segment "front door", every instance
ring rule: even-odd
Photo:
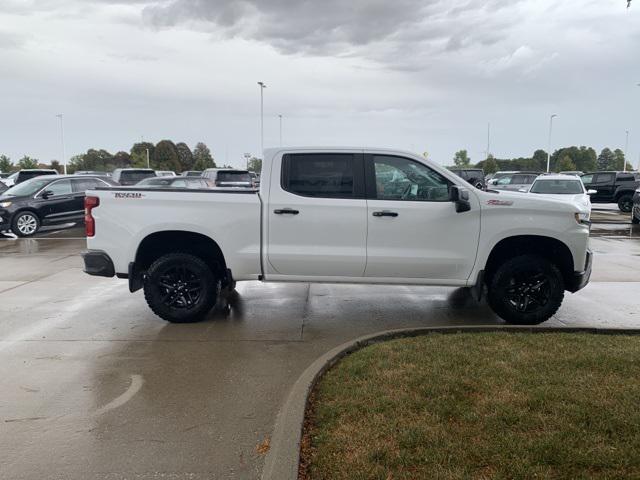
[[[449,200],[449,188],[453,183],[431,168],[416,160],[399,156],[379,155],[365,155],[365,164],[368,211],[367,260],[365,276],[421,279],[426,283],[442,280],[449,281],[466,281],[474,266],[480,231],[480,213],[479,202],[469,186],[470,193],[471,211],[456,213],[455,204]]]
[[[267,245],[267,272],[273,275],[316,277],[361,277],[364,273],[366,257],[367,214],[361,153],[336,152],[332,153],[293,153],[275,158],[272,167],[274,172],[283,172],[271,177],[269,200],[264,212],[268,220]]]

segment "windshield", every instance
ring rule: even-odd
[[[219,171],[217,175],[217,182],[240,182],[251,183],[251,178],[248,172],[236,171]]]
[[[25,196],[32,195],[39,191],[42,188],[52,181],[51,178],[34,178],[25,181],[7,190],[3,195],[20,196]]]
[[[143,170],[130,170],[126,171],[121,171],[120,182],[123,185],[127,184],[128,185],[135,184],[144,179],[152,177],[156,177],[155,171]]]
[[[535,181],[530,191],[531,193],[548,194],[572,194],[572,195],[584,193],[584,192],[581,180],[569,179],[558,179],[556,180],[546,179]]]

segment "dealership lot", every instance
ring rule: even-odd
[[[79,226],[62,230],[43,231],[36,239],[0,239],[0,412],[0,462],[5,478],[107,478],[258,478],[261,472],[264,448],[272,432],[275,417],[293,382],[312,361],[328,350],[352,338],[385,329],[434,325],[478,325],[503,323],[487,307],[472,300],[465,290],[449,288],[241,283],[230,313],[214,312],[206,322],[189,325],[168,324],[151,314],[140,291],[129,295],[126,282],[83,275],[79,252],[86,246]],[[568,294],[559,312],[545,326],[636,328],[640,323],[637,293],[640,286],[640,230],[613,206],[594,210],[591,247],[596,252],[591,283],[575,295]]]

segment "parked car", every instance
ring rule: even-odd
[[[249,173],[253,182],[254,186],[254,187],[258,188],[260,185],[260,174],[255,172],[250,171]]]
[[[198,177],[202,176],[203,171],[185,171],[181,173],[182,176],[193,177]]]
[[[39,176],[48,175],[58,175],[57,171],[53,169],[23,169],[8,176],[3,182],[9,187],[19,184],[25,181]]]
[[[146,301],[157,315],[171,322],[201,321],[216,302],[221,291],[232,292],[236,280],[384,284],[415,284],[469,287],[477,299],[487,289],[490,307],[509,323],[536,324],[549,319],[560,306],[566,289],[572,293],[587,285],[593,260],[589,248],[588,210],[580,204],[518,193],[483,191],[474,188],[442,166],[419,155],[386,149],[274,149],[265,150],[261,189],[216,189],[191,191],[127,189],[97,190],[85,199],[88,251],[83,254],[86,273],[97,276],[128,278],[130,292],[144,288]]]
[[[0,231],[10,230],[19,237],[28,237],[33,235],[44,225],[53,225],[81,221],[84,217],[84,205],[85,191],[98,187],[108,187],[118,185],[107,177],[48,175],[28,180],[8,189],[0,195]]]
[[[514,173],[502,175],[500,177],[491,179],[487,188],[495,190],[504,190],[517,191],[523,188],[528,188],[534,181],[538,177],[539,173],[535,172],[518,172]]]
[[[101,176],[105,176],[110,177],[113,175],[109,172],[97,171],[85,171],[81,170],[75,172],[74,175],[82,175]]]
[[[555,198],[561,200],[567,200],[581,204],[591,210],[590,195],[594,194],[596,190],[587,190],[583,184],[580,178],[573,175],[565,175],[560,174],[556,175],[542,175],[538,177],[529,188],[524,188],[519,190],[527,193],[543,195],[550,198]]]
[[[509,175],[516,173],[519,173],[516,171],[499,171],[494,173],[486,175],[485,178],[485,182],[487,186],[490,185],[492,180],[496,181],[500,178],[504,176]]]
[[[484,179],[484,173],[482,169],[461,169],[453,168],[449,170],[451,171],[472,185],[479,189],[484,189],[486,186]]]
[[[187,178],[179,176],[173,177],[166,176],[162,177],[148,178],[141,181],[136,184],[136,187],[155,188],[189,188],[193,189],[208,188],[216,187],[210,180],[203,178]]]
[[[133,185],[137,184],[140,181],[147,178],[156,177],[156,173],[153,169],[133,168],[119,168],[114,170],[112,177],[113,180],[119,184],[124,186]]]
[[[631,212],[633,205],[633,198],[635,191],[640,185],[640,174],[636,172],[626,172],[603,171],[599,172],[592,172],[582,175],[581,178],[586,188],[597,191],[591,197],[591,203],[617,203],[619,210],[626,213]]]
[[[215,168],[213,169],[205,169],[202,176],[214,182],[216,187],[229,187],[256,188],[249,171],[245,170],[227,169],[221,169]]]
[[[9,172],[0,172],[0,182],[4,179],[5,179],[11,175],[11,173]]]
[[[176,176],[176,173],[172,171],[163,171],[159,170],[155,172],[158,177],[164,177],[169,176],[171,177]]]
[[[9,187],[4,184],[4,183],[0,181],[0,194],[7,190]]]
[[[635,192],[633,198],[632,219],[631,219],[633,224],[640,224],[640,188],[638,188]]]

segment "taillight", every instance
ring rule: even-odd
[[[93,237],[95,234],[95,221],[92,215],[92,209],[100,205],[99,198],[91,196],[86,196],[84,201],[85,211],[85,231],[87,237]]]

